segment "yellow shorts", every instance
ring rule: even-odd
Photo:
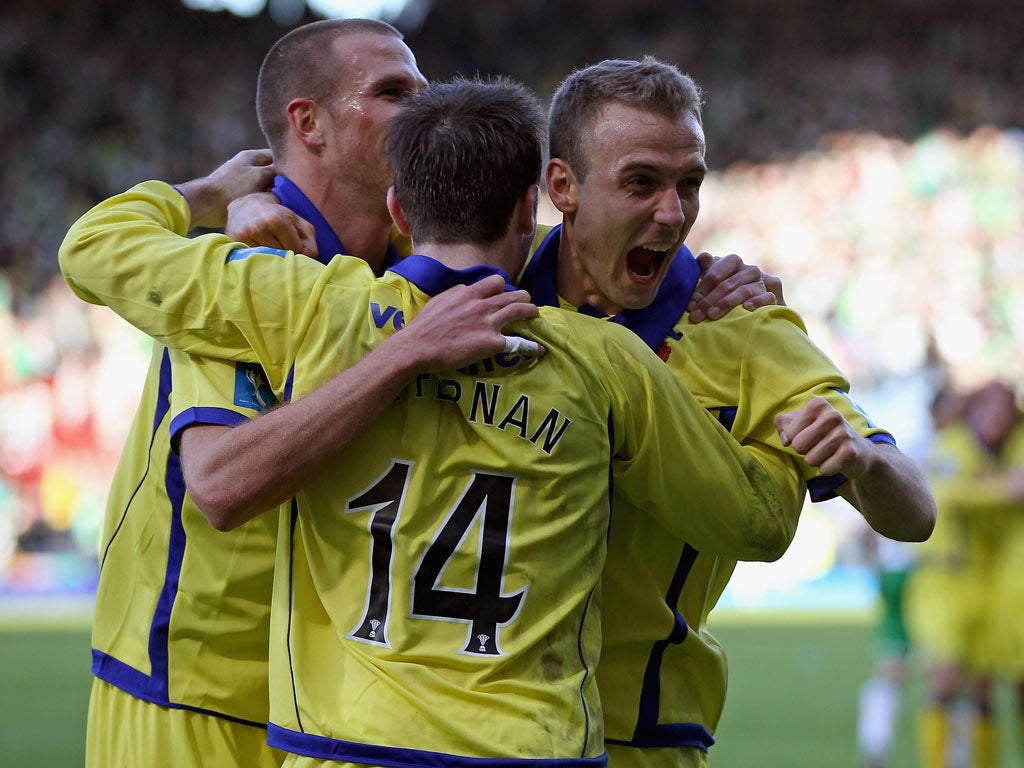
[[[292,753],[286,753],[284,764],[284,768],[383,768],[380,766],[374,766],[335,761],[322,758],[317,758],[299,755]]]
[[[907,587],[906,618],[912,646],[920,650],[930,661],[953,664],[973,674],[990,675],[998,673],[1001,665],[1005,663],[1006,631],[1001,625],[999,612],[993,610],[992,576],[985,570],[967,568],[953,571],[919,568],[911,573]]]
[[[384,766],[379,766],[360,763],[341,762],[328,759],[311,757],[290,753],[286,754],[283,768],[388,768]],[[665,763],[675,768],[692,768],[690,763]],[[609,762],[610,768],[615,764]],[[706,762],[698,765],[706,766]],[[698,766],[695,762],[692,766]]]
[[[285,753],[267,746],[264,729],[193,711],[164,707],[141,700],[102,680],[94,679],[90,698],[86,742],[86,768],[235,768],[242,766],[257,768],[281,768]]]
[[[636,748],[607,744],[608,768],[708,768],[708,754],[702,749],[695,747],[652,748]]]

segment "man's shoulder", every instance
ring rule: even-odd
[[[790,307],[779,305],[768,305],[752,310],[739,306],[733,308],[722,318],[715,320],[706,319],[699,323],[689,324],[687,314],[682,317],[679,323],[686,323],[686,328],[696,333],[707,334],[715,334],[746,335],[764,330],[774,333],[799,333],[806,336],[806,327],[801,315]]]
[[[636,334],[620,324],[605,318],[599,318],[567,308],[548,306],[539,307],[541,317],[545,322],[567,334],[582,337],[582,343],[589,344],[596,344],[607,338],[618,340],[625,339],[630,339],[641,346],[644,346]],[[626,344],[633,344],[627,340]]]
[[[665,340],[666,346],[687,349],[690,355],[702,355],[711,351],[717,356],[742,356],[754,350],[764,351],[769,350],[814,348],[803,320],[799,314],[788,307],[772,305],[749,310],[739,306],[734,308],[722,318],[715,320],[706,319],[699,323],[690,323],[687,314],[681,317]]]
[[[640,369],[661,366],[659,359],[636,334],[622,325],[611,320],[598,318],[567,309],[546,306],[540,308],[541,319],[535,327],[547,329],[543,332],[548,338],[538,340],[555,350],[570,351],[588,359],[590,367],[608,365]]]

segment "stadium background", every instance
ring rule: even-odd
[[[712,172],[704,188],[701,216],[688,241],[693,249],[735,254],[783,276],[787,302],[803,314],[813,337],[852,378],[855,396],[913,452],[927,441],[925,406],[938,374],[968,386],[995,375],[1024,382],[1024,57],[1024,6],[993,1],[897,0],[867,4],[850,0],[686,0],[674,1],[411,0],[400,15],[384,15],[403,29],[425,75],[434,79],[479,72],[507,74],[532,85],[544,99],[570,69],[605,58],[656,55],[691,73],[706,90],[705,118]],[[32,615],[86,616],[95,579],[95,538],[107,486],[142,380],[148,342],[105,309],[88,307],[73,297],[56,274],[56,249],[71,222],[97,200],[146,178],[182,181],[207,172],[240,149],[262,145],[253,109],[255,77],[263,53],[288,27],[320,16],[292,0],[273,0],[250,17],[191,9],[178,0],[6,1],[0,11],[0,138],[7,152],[0,173],[0,593],[0,617],[10,625]],[[741,568],[725,596],[724,609],[871,610],[872,572],[864,565],[859,518],[842,502],[808,509],[793,547],[780,564]]]

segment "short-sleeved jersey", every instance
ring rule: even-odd
[[[914,645],[930,658],[956,664],[978,674],[1018,677],[1024,667],[1024,622],[1018,619],[1017,607],[1024,595],[1020,564],[1024,548],[1024,506],[1007,492],[1006,480],[1009,470],[1024,468],[1024,425],[1014,429],[1000,453],[984,448],[967,426],[958,422],[937,433],[927,459],[927,470],[939,512],[934,532],[928,540],[918,545],[918,559],[908,585],[907,612],[908,625]]]
[[[214,530],[186,493],[179,459],[169,448],[169,412],[178,380],[168,349],[156,343],[139,407],[111,484],[99,542],[100,571],[94,611],[91,666],[94,675],[139,698],[159,705],[183,707],[263,726],[269,717],[266,666],[276,522],[272,515],[252,521],[227,535]]]
[[[732,574],[736,561],[701,550],[695,543],[669,534],[650,536],[634,525],[628,500],[616,499],[603,584],[603,649],[598,677],[604,703],[607,740],[611,766],[702,765],[724,705],[727,677],[725,652],[706,627],[706,620]],[[863,436],[891,443],[891,436],[875,426],[849,398],[847,381],[827,356],[810,341],[798,316],[784,307],[766,307],[751,313],[739,307],[718,321],[689,324],[685,310],[700,272],[685,246],[676,256],[656,299],[649,308],[628,311],[609,319],[635,331],[663,359],[679,385],[693,393],[772,474],[787,514],[780,521],[788,541],[795,532],[806,484],[816,500],[832,497],[843,477],[824,478],[781,443],[774,425],[775,415],[800,408],[814,396],[826,397]],[[538,302],[559,303],[554,287],[560,228],[556,226],[539,245],[519,281]]]
[[[147,702],[199,711],[265,727],[269,710],[267,667],[270,601],[277,526],[274,515],[267,515],[227,534],[214,530],[187,494],[177,455],[170,450],[169,421],[178,383],[182,380],[181,355],[156,343],[138,409],[111,484],[99,544],[100,572],[93,623],[93,674]],[[109,250],[79,248],[71,260],[61,258],[67,280],[79,296],[94,303],[107,303],[86,287],[110,268]],[[240,394],[233,415],[220,411],[221,423],[233,424],[252,417],[265,407],[267,390],[257,391],[258,367],[248,366],[238,384]],[[160,291],[141,282],[139,288],[103,278],[112,305],[130,301],[145,315],[163,303]],[[319,214],[292,183],[280,176],[274,189],[284,201],[314,221]],[[81,224],[102,230],[117,241],[121,220],[101,204]],[[340,243],[327,226],[317,226],[319,251],[326,256],[339,252]],[[214,282],[196,274],[181,277],[198,298],[218,289]],[[140,273],[141,252],[130,250],[118,254],[126,271]],[[179,321],[186,329],[193,322],[191,312],[202,312],[202,298]],[[231,313],[246,314],[246,301],[232,303]],[[243,354],[253,360],[254,354],[246,348]],[[187,211],[181,225],[188,227]],[[233,302],[223,293],[222,302]]]
[[[515,764],[518,759],[558,758],[560,766],[603,760],[601,713],[594,677],[600,634],[598,586],[609,522],[610,478],[617,494],[676,536],[729,556],[757,558],[763,546],[776,547],[778,500],[766,473],[691,396],[676,387],[667,369],[629,332],[584,316],[547,309],[519,330],[549,350],[539,361],[501,355],[449,376],[421,376],[341,460],[296,497],[292,513],[281,518],[271,640],[272,744],[302,754],[356,762],[402,765]],[[249,313],[226,321],[218,312],[219,294],[208,298],[206,321],[191,334],[245,336],[278,398],[300,397],[356,361],[415,314],[432,293],[494,273],[488,268],[453,272],[424,257],[411,257],[377,281],[362,262],[338,257],[310,283],[307,261],[288,253],[245,250],[215,235],[177,244],[181,237],[160,227],[182,228],[181,200],[166,186],[151,182],[108,204],[121,215],[123,230],[113,249],[148,251],[146,282],[164,292],[176,282],[172,258],[185,259],[183,272],[219,270],[230,276],[219,282],[247,297]],[[175,319],[153,320],[146,331],[181,325],[181,311],[192,306],[186,292],[159,309]],[[266,285],[287,286],[270,298]],[[684,496],[691,500],[684,510],[673,503]]]
[[[959,565],[988,568],[1009,543],[1015,520],[1020,515],[1021,505],[1008,494],[1005,483],[1006,473],[1013,469],[1024,467],[1024,425],[1013,430],[1003,449],[997,453],[984,447],[965,424],[956,423],[938,432],[927,460],[928,476],[940,513],[935,530],[929,540],[918,545],[919,567],[955,568]]]

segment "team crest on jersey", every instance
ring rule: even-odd
[[[675,330],[673,330],[668,333],[668,338],[659,345],[655,351],[658,357],[664,362],[668,361],[672,351],[668,339],[678,341],[683,338],[683,333]]]
[[[233,401],[235,405],[262,411],[266,410],[277,403],[276,398],[266,379],[265,373],[259,365],[250,363],[236,363],[235,383]]]

